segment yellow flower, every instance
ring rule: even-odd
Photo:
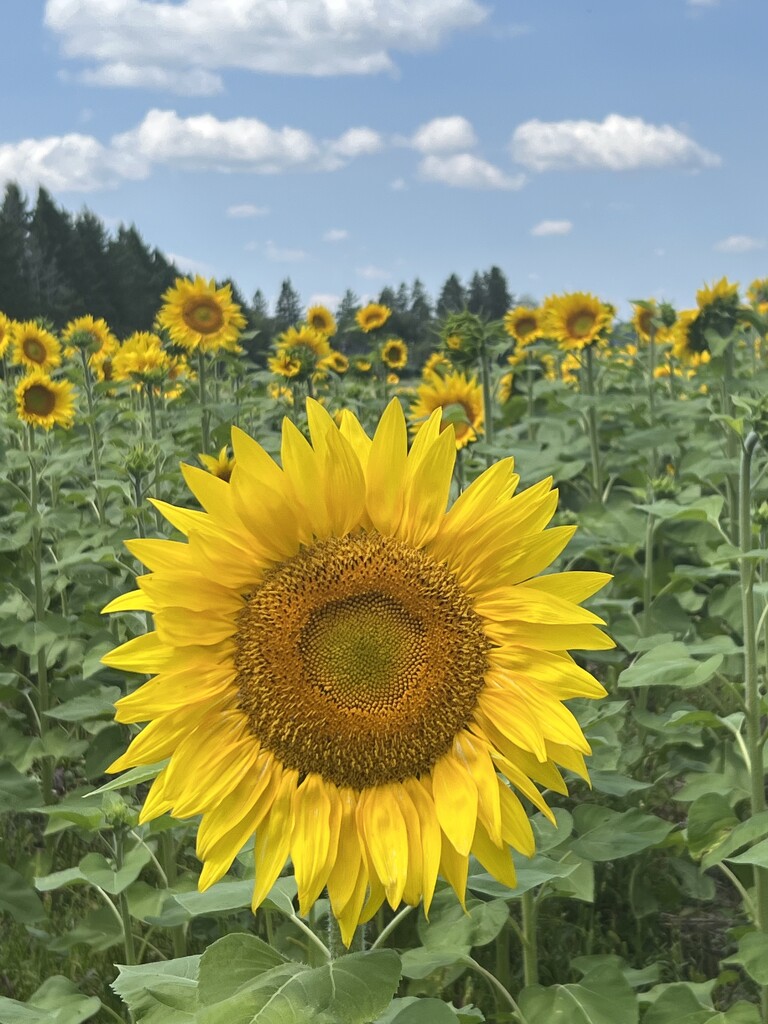
[[[95,365],[104,353],[112,353],[117,350],[118,343],[104,319],[96,319],[92,316],[86,315],[75,319],[69,322],[62,333],[62,340],[65,346],[64,355],[69,359],[80,349],[84,349],[89,357],[89,364]]]
[[[47,371],[59,366],[62,360],[60,343],[51,332],[41,327],[34,321],[29,321],[14,324],[11,330],[11,339],[13,347],[11,358],[12,363],[32,369]]]
[[[700,310],[683,310],[678,315],[677,321],[671,331],[672,355],[682,363],[687,364],[691,362],[698,353],[706,350],[707,343],[700,329],[701,325],[699,321]]]
[[[589,293],[576,292],[548,298],[543,308],[543,330],[546,335],[557,341],[560,348],[566,351],[583,349],[594,342],[610,328],[613,316],[611,308]]]
[[[738,284],[728,282],[727,278],[723,277],[719,281],[715,282],[711,285],[706,285],[701,289],[697,291],[697,304],[700,310],[712,305],[719,301],[723,301],[729,304],[734,301],[738,302]]]
[[[268,362],[269,369],[273,373],[290,379],[297,376],[301,371],[301,361],[291,356],[286,352],[278,352],[275,356],[269,357]]]
[[[8,317],[4,313],[0,312],[0,359],[4,357],[8,349],[11,338],[11,332],[13,325],[13,321]]]
[[[372,368],[372,362],[368,359],[361,357],[355,359],[353,365],[355,370],[362,374],[366,374],[370,372]]]
[[[455,432],[455,442],[457,450],[477,440],[477,435],[483,431],[483,407],[482,390],[475,377],[468,379],[463,373],[455,372],[440,378],[435,375],[417,389],[417,398],[410,411],[411,421],[418,421],[429,417],[433,411],[440,409],[442,413],[441,430],[452,424]]]
[[[577,355],[569,351],[563,358],[560,365],[560,372],[563,382],[567,384],[578,384],[579,379],[578,374],[582,364]]]
[[[386,382],[389,385],[397,385],[400,381],[399,375],[393,372],[387,373]]]
[[[347,372],[349,368],[349,359],[342,353],[334,350],[323,362],[323,367],[328,368],[341,375]]]
[[[408,348],[405,342],[400,339],[391,338],[382,344],[380,352],[382,362],[391,369],[396,370],[402,369],[407,365],[408,357]]]
[[[453,351],[458,351],[462,349],[463,345],[463,339],[461,335],[455,334],[451,334],[446,337],[445,342],[446,346]]]
[[[524,346],[543,336],[542,321],[542,315],[540,310],[532,307],[519,306],[505,314],[503,322],[505,331],[517,342],[518,346]]]
[[[321,305],[311,306],[307,311],[307,322],[311,327],[327,336],[333,336],[337,330],[337,324],[331,312],[325,307]]]
[[[227,482],[230,480],[235,464],[235,458],[228,455],[228,446],[224,445],[217,456],[208,455],[204,453],[200,453],[198,457],[206,469],[214,476]]]
[[[433,352],[426,361],[422,370],[422,378],[427,380],[433,375],[441,376],[452,370],[453,366],[449,359],[442,352]]]
[[[367,333],[384,325],[391,315],[391,311],[388,307],[374,303],[370,303],[358,311],[356,315],[356,320],[361,329]]]
[[[566,792],[557,764],[586,777],[587,742],[564,700],[603,697],[604,688],[564,652],[613,647],[596,615],[578,606],[609,579],[593,571],[539,575],[566,546],[576,527],[545,529],[557,506],[550,478],[512,497],[518,481],[509,458],[488,470],[446,511],[456,455],[451,429],[441,433],[439,410],[421,427],[408,453],[406,423],[398,401],[390,402],[371,441],[354,415],[345,410],[340,429],[317,402],[307,402],[311,444],[287,418],[283,423],[281,467],[242,430],[231,431],[236,467],[228,485],[189,465],[183,473],[203,512],[154,503],[189,543],[153,539],[128,541],[130,551],[150,568],[136,590],[113,601],[104,611],[145,610],[153,615],[155,630],[127,642],[103,659],[110,668],[155,676],[116,704],[119,722],[149,722],[109,771],[166,761],[144,803],[142,823],[169,812],[180,818],[200,816],[196,851],[204,866],[198,885],[204,890],[224,876],[241,848],[255,834],[253,907],[260,905],[291,857],[303,915],[326,889],[345,944],[384,902],[430,905],[439,872],[463,901],[470,853],[504,885],[516,884],[510,845],[532,856],[535,841],[520,795],[554,820],[538,787]]]
[[[238,351],[237,339],[246,322],[239,305],[232,300],[232,293],[230,284],[217,289],[214,279],[208,281],[197,275],[194,280],[186,278],[177,278],[174,286],[166,291],[163,296],[164,304],[158,314],[157,321],[159,326],[167,330],[173,342],[189,351],[198,350],[214,352],[223,349]]]
[[[273,382],[268,385],[267,392],[270,398],[276,401],[283,401],[288,405],[293,405],[294,401],[292,390],[284,385],[278,384]]]
[[[131,380],[137,383],[159,382],[167,376],[171,368],[171,360],[167,352],[163,349],[161,340],[158,335],[148,332],[134,332],[123,343],[112,358],[112,379],[119,381]]]
[[[500,404],[506,404],[513,393],[514,375],[511,371],[501,377],[498,384],[498,399]]]
[[[65,381],[55,381],[41,369],[34,369],[19,381],[15,389],[16,406],[19,419],[34,427],[39,427],[49,431],[56,425],[67,429],[72,427],[75,415],[72,383]]]
[[[653,327],[652,320],[659,315],[655,299],[648,299],[646,307],[633,302],[633,316],[631,321],[637,336],[642,342],[649,342],[651,333]],[[658,337],[658,330],[655,335]]]
[[[330,344],[326,335],[310,326],[290,327],[277,337],[277,351],[296,353],[305,357],[309,355],[314,356],[318,361],[327,357],[331,354]]]
[[[768,278],[753,280],[747,291],[747,297],[761,315],[768,313]]]

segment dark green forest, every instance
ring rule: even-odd
[[[151,329],[163,293],[182,272],[158,248],[148,245],[135,225],[121,225],[111,234],[100,219],[87,208],[74,215],[56,203],[44,188],[39,189],[33,206],[16,183],[7,184],[0,210],[0,311],[17,320],[44,318],[59,330],[75,317],[87,314],[104,318],[120,339],[135,331]],[[455,273],[448,277],[435,300],[419,279],[382,289],[376,300],[393,310],[387,329],[418,349],[434,343],[438,318],[466,308],[489,319],[500,319],[515,301],[503,271],[495,266],[484,272],[474,272],[466,286]],[[289,278],[283,281],[273,305],[258,286],[249,301],[234,281],[220,281],[232,285],[234,299],[243,307],[253,335],[246,348],[254,356],[264,340],[301,320],[306,306]],[[354,318],[362,300],[350,288],[344,294],[336,312],[342,350],[354,350],[357,331]]]

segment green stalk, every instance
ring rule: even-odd
[[[655,424],[655,383],[656,355],[656,348],[655,344],[656,330],[652,324],[649,331],[649,340],[648,349],[649,357],[648,361],[649,371],[649,425],[652,429]],[[656,474],[658,470],[658,454],[655,445],[651,451],[651,465],[649,471],[649,477],[653,478]]]
[[[156,442],[159,436],[157,419],[156,404],[152,383],[146,383],[145,388],[150,418],[151,439]]]
[[[208,453],[210,449],[210,412],[207,402],[207,371],[204,353],[198,348],[198,370],[199,398],[201,409],[201,437],[202,451]]]
[[[757,659],[757,638],[756,634],[753,567],[746,555],[752,549],[751,485],[750,480],[752,455],[760,440],[753,430],[745,439],[742,449],[739,479],[738,537],[741,556],[739,563],[744,649],[744,674],[746,733],[746,745],[749,759],[751,815],[755,816],[766,809],[765,782],[763,766],[763,737],[761,733],[761,703]],[[755,896],[754,901],[754,917],[756,929],[763,934],[768,934],[768,868],[754,865]],[[762,985],[760,991],[763,1022],[768,1022],[768,985]]]
[[[538,985],[538,955],[537,932],[537,910],[533,890],[528,890],[521,896],[523,944],[523,973],[525,986]]]
[[[104,522],[104,512],[100,488],[101,468],[99,446],[95,420],[95,406],[93,394],[93,385],[86,350],[81,347],[80,352],[83,369],[83,375],[88,411],[88,427],[91,446],[91,451],[93,466],[94,488],[96,500],[96,507],[100,524]]]
[[[511,972],[510,968],[511,964],[511,930],[510,923],[508,920],[497,937],[495,945],[495,974],[500,983],[508,990],[511,988],[512,982]]]
[[[587,415],[591,459],[592,481],[596,499],[600,501],[603,492],[602,469],[601,465],[598,432],[598,424],[596,404],[597,399],[593,348],[590,344],[586,349],[585,378],[586,392],[590,400]]]
[[[167,886],[170,890],[176,885],[178,878],[175,847],[171,833],[167,830],[160,833],[160,858],[167,882]],[[173,944],[174,956],[178,958],[187,955],[186,933],[183,925],[179,925],[169,928]]]
[[[722,414],[727,417],[734,417],[734,410],[732,396],[734,389],[734,356],[732,344],[730,340],[724,351],[724,370],[721,385],[721,392]],[[739,482],[733,473],[728,473],[725,480],[726,486],[727,503],[731,540],[734,545],[738,545],[740,528],[739,521]],[[726,424],[726,453],[728,461],[731,465],[735,465],[738,454],[738,439],[736,433]]]
[[[137,961],[131,919],[126,892],[122,891],[118,896],[120,916],[123,930],[124,948],[126,965],[135,965]],[[114,834],[114,842],[115,864],[118,871],[122,868],[124,859],[124,831],[117,827]]]
[[[483,398],[485,435],[488,445],[492,446],[494,442],[493,410],[491,386],[491,368],[485,331],[483,328],[480,344],[480,361]],[[488,468],[494,464],[494,457],[490,452],[487,457]]]
[[[30,452],[30,506],[34,522],[32,533],[32,549],[34,578],[35,622],[41,624],[45,615],[45,598],[42,575],[42,531],[38,520],[39,490],[39,482],[35,460],[35,445],[34,428],[30,426],[28,431]],[[47,648],[43,645],[38,650],[36,656],[37,700],[37,715],[41,742],[45,745],[45,741],[48,730],[48,721],[46,714],[50,706],[49,678],[46,654]],[[47,806],[55,803],[55,795],[53,789],[53,778],[54,764],[52,756],[44,755],[41,760],[41,784],[44,802]]]

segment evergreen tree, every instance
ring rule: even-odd
[[[355,318],[356,314],[361,307],[359,296],[350,289],[346,289],[335,312],[335,318],[337,322],[338,331],[340,334],[357,330],[357,326]]]
[[[420,345],[429,341],[430,330],[432,323],[433,313],[431,301],[422,282],[419,278],[415,278],[411,287],[409,312],[411,340],[413,344]]]
[[[397,303],[397,297],[393,289],[389,286],[385,286],[381,291],[378,298],[378,303],[385,306],[391,310],[393,310]]]
[[[127,227],[120,225],[116,238],[110,240],[107,250],[107,276],[115,311],[113,329],[121,338],[137,330],[151,330],[158,309],[162,303],[162,293],[172,285],[179,272],[157,249],[149,250],[135,226]]]
[[[70,317],[75,306],[75,293],[71,283],[73,228],[71,218],[66,211],[56,206],[47,190],[41,187],[38,192],[37,201],[30,220],[29,233],[29,260],[30,282],[33,303],[38,312],[52,321],[56,327],[62,327]]]
[[[266,355],[273,332],[273,322],[270,316],[268,303],[264,294],[261,289],[257,289],[252,298],[250,306],[246,308],[249,330],[255,333],[253,337],[244,339],[242,343],[249,357],[260,366],[266,366]]]
[[[302,306],[299,294],[293,287],[290,278],[286,278],[281,284],[280,292],[275,306],[274,329],[276,333],[280,333],[299,322],[302,317]]]
[[[474,272],[470,281],[467,297],[467,307],[470,312],[477,315],[481,315],[485,312],[486,300],[486,288],[484,279],[478,272]]]
[[[492,320],[501,319],[510,308],[512,303],[512,297],[509,291],[506,277],[501,269],[494,265],[483,276],[485,287],[485,306],[484,313]]]
[[[32,299],[29,282],[29,254],[28,241],[29,213],[24,195],[15,183],[9,183],[6,187],[0,213],[0,310],[13,319],[26,320],[37,315]]]
[[[107,278],[107,258],[108,238],[103,223],[91,211],[85,210],[76,217],[73,226],[69,274],[74,293],[72,316],[91,315],[104,318],[111,327],[115,312]]]
[[[458,276],[454,273],[449,276],[445,282],[440,293],[437,303],[437,315],[442,318],[451,313],[461,312],[465,307],[467,300],[465,290]]]
[[[392,306],[393,312],[404,314],[408,312],[410,301],[409,289],[405,282],[401,282],[399,286]]]

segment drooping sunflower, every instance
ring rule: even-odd
[[[497,390],[498,400],[501,405],[505,405],[509,400],[513,393],[514,389],[514,374],[510,372],[503,374],[499,381]]]
[[[761,315],[768,313],[768,278],[753,280],[747,290],[747,297]]]
[[[19,419],[28,424],[49,431],[57,425],[67,429],[72,427],[75,417],[73,385],[68,381],[55,381],[41,369],[34,369],[19,381],[15,389],[16,406]]]
[[[329,337],[334,335],[337,330],[337,325],[332,313],[324,306],[320,305],[316,305],[308,308],[306,318],[308,325]]]
[[[543,306],[543,333],[557,341],[560,348],[566,351],[583,349],[594,342],[609,329],[613,318],[612,308],[589,293],[575,292],[548,298]]]
[[[602,686],[565,653],[565,648],[604,649],[614,645],[600,630],[601,619],[578,605],[608,581],[601,573],[569,572],[536,577],[565,547],[576,527],[545,529],[557,505],[550,478],[513,497],[518,480],[509,457],[487,471],[446,511],[456,453],[451,430],[441,432],[439,410],[420,428],[409,453],[403,409],[393,399],[370,440],[353,414],[344,412],[340,429],[318,403],[307,402],[311,445],[289,420],[283,422],[281,469],[257,442],[233,427],[236,466],[229,485],[196,468],[183,466],[184,478],[205,512],[154,503],[188,541],[134,540],[127,546],[151,571],[138,579],[139,590],[115,599],[104,611],[146,610],[153,615],[155,630],[129,641],[105,657],[106,665],[155,677],[116,703],[119,722],[150,722],[108,771],[167,760],[144,803],[142,822],[169,811],[177,817],[201,816],[196,850],[204,865],[198,886],[204,890],[223,876],[246,841],[255,834],[253,907],[259,906],[291,856],[303,914],[326,888],[344,941],[386,901],[429,906],[439,872],[464,900],[469,853],[506,885],[516,884],[510,844],[530,856],[535,844],[519,794],[552,817],[537,785],[566,792],[557,764],[586,776],[587,743],[564,699],[605,695]]]
[[[304,355],[311,354],[318,360],[326,358],[331,352],[330,344],[326,335],[322,332],[310,326],[300,326],[298,327],[291,327],[277,337],[277,347],[279,352],[297,352]]]
[[[371,360],[363,357],[359,357],[354,360],[353,365],[354,370],[363,375],[370,373],[372,366]]]
[[[673,356],[682,363],[687,365],[692,363],[703,352],[709,353],[708,343],[702,329],[701,310],[695,309],[680,311],[670,336]]]
[[[370,303],[359,310],[356,314],[356,320],[360,328],[366,333],[379,328],[385,324],[391,315],[391,310],[389,307],[375,303]]]
[[[422,379],[427,380],[434,375],[442,376],[453,369],[453,365],[449,359],[441,352],[433,352],[427,359],[422,369]]]
[[[301,372],[302,366],[300,360],[291,356],[286,352],[278,352],[278,354],[268,358],[268,366],[272,373],[289,379],[295,377]]]
[[[349,360],[347,356],[337,350],[332,350],[331,354],[323,362],[323,367],[333,370],[337,374],[342,375],[348,371],[349,367]]]
[[[637,336],[642,341],[646,343],[650,341],[651,332],[653,328],[653,321],[658,315],[657,303],[655,299],[649,299],[645,304],[633,303],[633,314],[631,322]]]
[[[61,345],[53,333],[41,327],[34,320],[14,324],[11,330],[12,351],[11,358],[12,363],[32,369],[47,371],[60,366],[62,360]]]
[[[171,358],[162,345],[159,335],[149,332],[134,332],[122,344],[112,358],[112,379],[119,381],[131,380],[138,385],[152,383],[157,383],[166,378],[171,368]]]
[[[523,346],[543,337],[542,318],[542,311],[534,307],[519,306],[507,312],[504,317],[503,322],[506,333],[516,341],[519,346]]]
[[[11,338],[11,330],[13,326],[13,321],[8,317],[4,313],[0,312],[0,360],[4,357],[8,349]]]
[[[475,377],[468,378],[464,373],[454,372],[441,377],[434,375],[417,389],[417,397],[410,410],[411,421],[417,423],[427,418],[436,410],[441,410],[441,429],[445,429],[450,424],[454,426],[456,448],[460,449],[477,440],[478,434],[483,432],[484,415],[482,390]]]
[[[381,345],[380,353],[381,359],[384,364],[391,369],[398,370],[405,368],[408,360],[408,348],[405,342],[397,338],[390,338]]]
[[[177,278],[174,286],[166,291],[163,296],[164,304],[158,314],[157,323],[167,330],[173,342],[190,351],[199,349],[213,352],[223,349],[238,350],[237,340],[246,322],[239,305],[233,301],[231,286],[227,285],[217,288],[214,279],[208,281],[197,275],[194,280],[187,278]]]
[[[228,446],[224,445],[220,450],[218,456],[214,456],[203,453],[199,453],[198,457],[206,470],[214,476],[229,483],[235,464],[235,458],[228,455]]]
[[[738,284],[729,282],[725,276],[718,281],[714,282],[710,285],[706,285],[697,291],[696,297],[698,306],[700,310],[719,302],[729,304],[734,301],[738,302]]]
[[[62,333],[62,341],[65,345],[64,354],[68,359],[81,349],[85,350],[91,365],[97,365],[107,354],[112,354],[117,350],[118,342],[105,320],[101,318],[97,319],[90,315],[76,318],[69,322]]]

